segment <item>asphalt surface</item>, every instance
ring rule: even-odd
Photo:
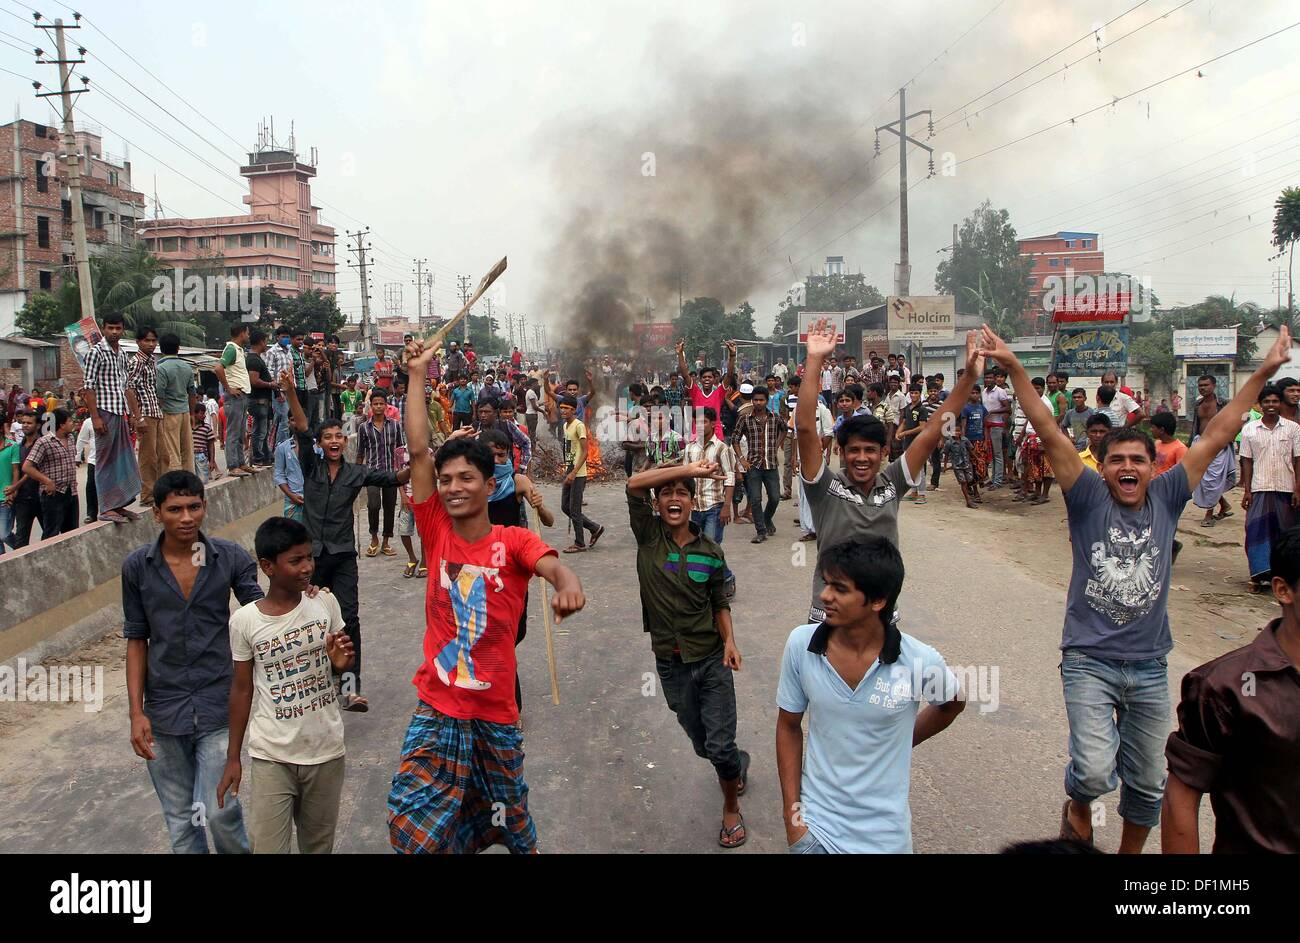
[[[724,546],[739,583],[732,614],[745,664],[736,679],[739,745],[753,755],[749,790],[742,804],[751,837],[739,851],[725,851],[716,845],[722,799],[710,765],[697,757],[660,695],[647,636],[642,632],[631,536],[621,482],[589,487],[587,514],[610,528],[595,550],[563,558],[582,578],[589,606],[556,629],[561,704],[552,706],[537,585],[530,597],[529,633],[518,652],[525,704],[525,775],[543,852],[782,852],[786,848],[775,763],[775,693],[781,652],[790,630],[805,621],[815,545],[796,543],[795,505],[783,501],[777,516],[778,536],[754,547],[745,525],[729,527]],[[908,575],[900,605],[903,630],[936,647],[953,666],[983,666],[986,684],[997,671],[996,702],[971,703],[951,727],[914,752],[911,797],[916,852],[995,852],[1012,840],[1055,836],[1062,801],[1066,730],[1057,665],[1063,597],[1059,588],[1036,580],[1028,570],[926,518],[926,508],[906,507],[901,514],[901,544]],[[0,790],[7,810],[0,828],[0,852],[165,852],[169,848],[161,812],[143,763],[131,752],[122,663],[124,642],[112,638],[84,650],[81,662],[106,664],[108,697],[101,712],[87,714],[78,705],[0,705],[0,750]],[[401,579],[403,551],[396,557],[361,558],[361,616],[365,658],[363,688],[372,703],[369,715],[347,714],[347,772],[336,846],[337,852],[387,852],[386,797],[416,693],[409,682],[421,657],[423,581]],[[1114,851],[1120,836],[1116,794],[1103,798],[1104,819],[1095,831],[1100,848]],[[1172,687],[1194,663],[1175,650],[1169,661]],[[543,536],[558,549],[569,544],[562,520]],[[1201,841],[1208,851],[1213,826],[1205,803]],[[547,504],[558,509],[558,489],[547,486]]]

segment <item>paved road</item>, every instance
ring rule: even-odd
[[[526,775],[543,852],[724,852],[716,846],[721,800],[710,766],[696,756],[659,694],[642,694],[654,663],[640,621],[633,548],[620,484],[589,488],[588,514],[610,528],[597,550],[567,558],[584,580],[588,609],[559,628],[556,642],[562,704],[551,706],[538,599],[531,599],[530,632],[519,650],[525,702]],[[936,646],[952,664],[997,667],[999,707],[984,713],[973,703],[948,731],[918,749],[913,762],[913,827],[917,852],[994,852],[1009,841],[1055,834],[1061,800],[1066,729],[1057,670],[1062,599],[1060,591],[939,527],[920,509],[904,508],[900,527],[908,578],[900,606],[905,630]],[[159,808],[144,768],[130,750],[118,640],[87,651],[109,665],[109,697],[99,715],[66,705],[20,705],[24,713],[0,735],[0,791],[6,798],[0,852],[63,851],[162,852],[168,847]],[[733,612],[745,666],[737,679],[740,745],[753,755],[750,790],[743,803],[751,838],[739,854],[785,850],[774,755],[775,691],[780,655],[790,628],[804,621],[810,585],[811,545],[792,544],[794,507],[783,503],[778,518],[779,537],[754,547],[745,528],[730,528],[725,547],[740,584]],[[362,558],[362,618],[369,715],[347,715],[348,768],[337,851],[386,852],[385,799],[415,693],[409,682],[419,657],[422,631],[421,583],[401,579],[400,558]],[[1110,796],[1098,845],[1112,851],[1118,843],[1117,796]],[[1193,664],[1175,651],[1169,662],[1173,684]],[[557,548],[568,543],[559,527],[548,538]],[[547,488],[548,503],[559,506],[555,489]],[[2,703],[0,716],[19,707]],[[1211,834],[1207,811],[1202,836]]]

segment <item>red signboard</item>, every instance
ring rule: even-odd
[[[1094,321],[1122,321],[1129,312],[1131,296],[1129,292],[1095,296],[1084,295],[1064,299],[1060,306],[1053,311],[1053,323],[1089,322]]]
[[[672,348],[675,342],[673,326],[670,322],[647,324],[643,323],[633,324],[633,334],[639,347],[651,347]]]

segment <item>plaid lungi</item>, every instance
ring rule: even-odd
[[[131,441],[126,417],[98,408],[99,416],[103,422],[105,430],[103,435],[95,434],[96,461],[95,466],[95,482],[99,506],[96,515],[132,504],[140,495],[141,485],[136,454]]]
[[[1032,484],[1042,480],[1054,477],[1050,462],[1038,434],[1030,434],[1025,437],[1023,445],[1025,468],[1025,482]]]
[[[534,853],[537,832],[527,806],[527,786],[522,775],[522,737],[516,725],[453,718],[420,701],[405,735],[399,767],[393,778],[388,804],[390,843],[398,853],[475,853],[494,844],[504,844],[514,854]]]
[[[970,466],[974,482],[981,483],[985,481],[993,457],[992,452],[992,444],[990,439],[986,438],[978,440],[967,440],[970,446],[969,450]]]

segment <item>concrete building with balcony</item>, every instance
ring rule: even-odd
[[[16,332],[15,316],[32,293],[57,291],[74,264],[72,205],[64,167],[58,158],[61,145],[59,128],[20,119],[0,127],[0,147],[6,155],[0,159],[0,179],[0,338]],[[145,197],[131,188],[131,162],[104,153],[99,130],[88,124],[75,134],[77,152],[81,155],[82,205],[91,256],[134,244],[137,227],[145,212]]]
[[[1091,232],[1063,231],[1048,235],[1018,239],[1019,255],[1032,261],[1028,282],[1030,289],[1029,309],[1025,312],[1026,317],[1040,318],[1046,314],[1042,300],[1048,288],[1046,280],[1054,276],[1063,278],[1068,270],[1072,270],[1074,276],[1098,276],[1104,272],[1104,254],[1100,247],[1099,234]],[[1029,322],[1042,327],[1041,320]]]
[[[311,180],[317,173],[314,165],[299,160],[291,139],[288,147],[280,147],[264,138],[239,172],[249,180],[249,193],[242,198],[249,208],[248,214],[194,219],[166,218],[147,221],[140,226],[140,236],[167,268],[216,274],[213,269],[219,265],[225,275],[288,296],[312,289],[335,295],[335,229],[320,222],[317,206],[312,205]]]

